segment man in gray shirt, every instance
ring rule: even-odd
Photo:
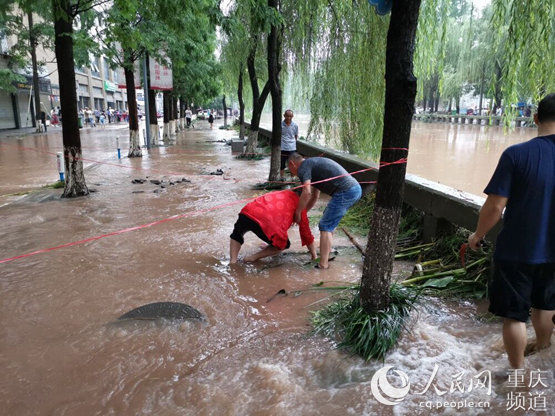
[[[280,175],[283,179],[284,175],[284,171],[289,155],[296,151],[296,142],[298,138],[298,126],[296,123],[292,122],[293,114],[292,110],[289,109],[284,112],[284,119],[281,124],[282,133],[281,134],[281,152]]]
[[[360,185],[341,165],[331,159],[320,157],[305,159],[297,153],[293,153],[289,156],[288,163],[289,169],[293,175],[298,176],[304,187],[295,213],[294,222],[299,223],[301,219],[301,213],[305,208],[307,212],[315,205],[321,191],[332,196],[319,223],[320,237],[320,262],[318,268],[327,269],[332,243],[333,232],[349,208],[360,199],[362,192]]]

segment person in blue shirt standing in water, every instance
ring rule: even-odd
[[[555,93],[551,93],[540,101],[534,120],[538,128],[538,136],[524,143],[511,146],[503,152],[493,176],[484,191],[488,196],[480,211],[477,229],[468,239],[469,247],[476,250],[487,233],[500,219],[504,209],[503,226],[497,238],[494,256],[494,269],[492,278],[489,284],[490,312],[503,318],[503,340],[510,364],[514,369],[523,368],[527,341],[526,325],[531,307],[531,319],[536,335],[536,341],[528,346],[530,351],[548,348],[554,327],[555,293]]]

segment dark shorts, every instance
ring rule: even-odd
[[[494,265],[493,276],[489,283],[488,288],[490,302],[489,311],[495,315],[524,322],[528,320],[530,308],[545,310],[555,310],[555,264],[527,264],[515,262],[505,262],[497,261]]]
[[[283,150],[281,151],[280,170],[284,170],[287,165],[287,161],[289,157],[291,154],[297,152],[295,151],[287,151]]]
[[[230,238],[238,242],[242,245],[244,242],[244,236],[247,232],[251,231],[256,235],[262,240],[270,245],[272,244],[270,240],[264,233],[259,224],[250,218],[243,214],[239,214],[238,219],[234,226],[233,232],[230,236]],[[290,247],[290,242],[288,238],[286,249]]]

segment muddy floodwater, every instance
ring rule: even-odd
[[[328,285],[357,282],[361,274],[361,258],[340,232],[333,242],[339,253],[328,271],[310,268],[296,229],[290,231],[291,249],[279,256],[248,265],[228,266],[229,234],[245,199],[262,194],[250,186],[266,179],[270,160],[244,161],[234,159],[224,141],[237,135],[235,131],[209,130],[207,122],[197,122],[197,128],[179,134],[171,144],[144,152],[143,158],[117,160],[115,139],[118,135],[123,148],[128,144],[125,125],[81,130],[86,181],[93,192],[87,197],[61,201],[60,190],[40,188],[57,180],[55,153],[61,150],[60,130],[50,129],[48,134],[0,138],[0,260],[108,234],[116,234],[0,263],[0,414],[11,415],[402,415],[454,414],[458,405],[460,414],[504,415],[511,404],[508,394],[521,394],[526,409],[509,410],[511,414],[529,414],[543,405],[553,414],[553,347],[527,358],[528,370],[541,370],[543,386],[511,388],[496,381],[494,374],[506,368],[499,322],[481,319],[488,303],[423,298],[396,347],[383,362],[366,362],[336,348],[336,341],[310,334],[309,313],[326,303],[327,292],[304,292],[268,299],[282,288],[293,294],[324,280]],[[204,313],[206,322],[114,322],[119,316],[141,305],[162,301],[183,302]],[[382,402],[388,382],[399,389],[411,385],[394,406]],[[248,233],[241,255],[258,250],[262,241]],[[389,365],[396,367],[377,383],[372,380],[377,371]],[[401,262],[395,266],[396,277],[408,272],[413,265]],[[429,125],[430,132],[452,127]],[[434,148],[434,133],[430,133],[428,147]],[[165,179],[165,188],[149,182]],[[144,184],[133,184],[132,179],[148,179]],[[437,152],[451,145],[437,144]],[[208,175],[222,168],[224,175]],[[310,221],[317,238],[317,222]],[[491,391],[486,377],[492,373]]]
[[[529,127],[519,127],[509,131],[504,131],[503,127],[453,124],[447,123],[429,123],[413,121],[411,133],[407,172],[454,188],[480,196],[484,196],[483,191],[491,176],[503,151],[509,146],[526,141],[536,136],[537,129]],[[306,114],[296,114],[293,120],[299,124],[299,136],[306,136],[310,120],[310,116]],[[271,130],[271,114],[263,114],[261,125]]]

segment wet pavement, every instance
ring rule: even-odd
[[[498,322],[479,320],[477,313],[485,311],[485,303],[447,301],[433,298],[426,299],[414,314],[396,349],[382,362],[367,362],[336,349],[335,341],[310,334],[309,313],[322,305],[327,294],[312,292],[266,300],[282,288],[291,293],[321,282],[357,282],[361,274],[361,258],[339,232],[334,242],[340,253],[329,270],[317,270],[305,265],[309,258],[301,248],[297,229],[290,231],[291,249],[280,256],[248,265],[228,266],[229,234],[245,199],[262,194],[250,186],[266,179],[270,160],[248,161],[234,159],[223,141],[236,136],[236,131],[209,130],[207,123],[199,122],[196,129],[179,133],[173,144],[144,151],[144,158],[118,160],[114,142],[117,135],[124,149],[128,139],[125,125],[81,130],[87,185],[96,191],[86,198],[60,200],[61,190],[40,188],[57,180],[55,152],[61,151],[61,133],[52,130],[46,135],[0,138],[0,242],[0,260],[97,236],[114,235],[0,264],[0,400],[3,415],[120,415],[124,414],[205,415],[327,415],[452,414],[454,409],[427,409],[439,401],[488,401],[490,409],[464,408],[464,414],[506,414],[508,387],[494,384],[491,394],[476,385],[468,391],[472,379],[485,370],[495,372],[506,367]],[[201,311],[207,318],[205,323],[115,322],[117,317],[138,306],[157,301],[185,302]],[[372,387],[372,376],[385,365],[392,365],[409,376],[411,391],[395,407],[379,403]],[[553,370],[553,348],[528,358],[529,369]],[[547,389],[524,389],[525,398],[547,396],[548,409],[553,409],[553,376]],[[240,255],[258,250],[261,241],[249,233]],[[396,274],[406,273],[411,264],[396,264]],[[453,388],[455,380],[465,384],[465,393]],[[164,189],[149,180],[167,180]],[[225,172],[220,176],[208,175],[219,168]],[[147,179],[144,184],[133,184],[132,179]],[[317,238],[317,223],[310,223]],[[184,178],[191,182],[168,183]]]

